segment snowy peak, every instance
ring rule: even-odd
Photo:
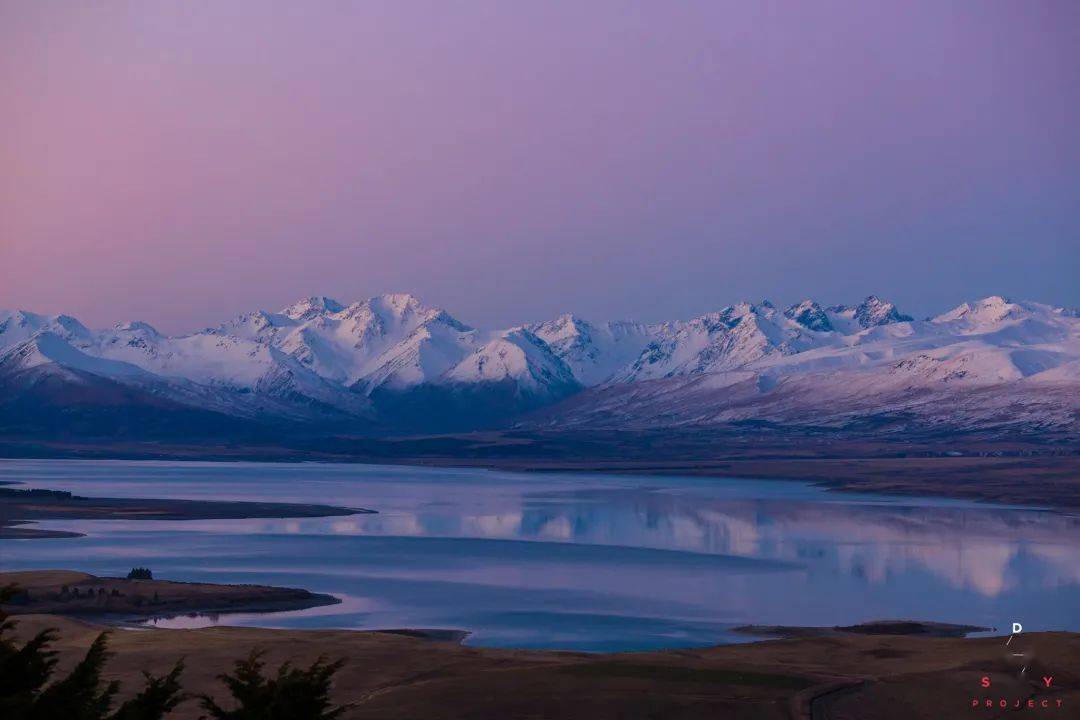
[[[399,293],[395,294],[386,294],[374,297],[366,301],[369,306],[382,317],[391,318],[403,323],[409,322],[410,318],[416,318],[422,322],[444,313],[441,308],[429,307],[424,305],[421,300],[410,294]]]
[[[259,310],[241,315],[213,329],[176,337],[163,335],[147,323],[132,321],[104,330],[90,330],[70,316],[0,310],[0,371],[18,374],[32,368],[76,370],[150,388],[163,397],[249,417],[268,412],[291,417],[370,417],[371,407],[391,415],[396,408],[425,408],[420,415],[443,413],[447,424],[475,409],[505,418],[593,386],[616,394],[627,383],[666,381],[719,388],[740,384],[752,402],[798,384],[822,396],[842,392],[854,381],[871,408],[881,392],[915,393],[1019,383],[1046,388],[1075,388],[1080,382],[1080,318],[1064,309],[994,296],[966,303],[925,323],[912,321],[891,303],[872,295],[858,305],[826,307],[810,299],[781,310],[768,301],[739,303],[687,320],[653,324],[590,321],[572,314],[506,330],[476,330],[409,294],[389,294],[345,305],[321,295],[301,300],[278,313]],[[452,406],[423,405],[438,398],[459,403]]]
[[[407,335],[423,325],[434,323],[441,323],[461,331],[468,331],[470,328],[456,320],[441,308],[427,306],[414,296],[406,294],[390,294],[373,297],[353,304],[330,316],[334,320],[341,321],[352,335],[359,339]]]
[[[473,349],[473,342],[463,336],[471,330],[440,308],[426,306],[416,297],[405,294],[390,294],[370,298],[345,306],[327,297],[306,298],[275,314],[258,311],[242,315],[217,330],[218,334],[243,338],[275,348],[328,381],[369,392],[383,384],[418,384],[439,375]]]
[[[859,327],[865,329],[895,323],[913,321],[912,317],[901,313],[893,303],[881,299],[874,295],[870,295],[861,303],[854,307],[838,305],[827,309],[839,317],[855,321]]]
[[[527,329],[548,345],[551,351],[569,367],[577,382],[586,386],[596,385],[608,380],[620,369],[637,358],[649,343],[656,331],[654,327],[627,321],[593,323],[571,314],[564,314],[553,320],[528,326]]]
[[[996,346],[1023,347],[1066,344],[1080,340],[1080,324],[1075,317],[1064,309],[1033,302],[1014,302],[999,296],[992,296],[976,301],[962,304],[953,310],[933,318],[929,324],[952,336],[971,338]]]
[[[50,332],[64,339],[87,338],[93,333],[75,318],[67,315],[47,316],[20,310],[12,311],[0,310],[0,353],[33,337],[38,333]]]
[[[862,327],[866,328],[901,322],[909,322],[914,319],[910,316],[901,314],[893,303],[880,299],[876,296],[870,294],[855,310],[854,317]]]
[[[833,326],[823,308],[815,301],[808,299],[800,303],[787,308],[784,312],[785,316],[807,329],[817,332],[830,332],[834,330]]]
[[[443,309],[426,305],[418,298],[409,294],[386,294],[366,299],[335,312],[341,319],[372,318],[384,324],[414,326],[442,317],[456,323]]]
[[[560,396],[579,386],[569,367],[558,357],[544,341],[526,328],[517,328],[505,332],[484,344],[447,372],[443,378],[452,383],[462,384],[512,382],[516,383],[519,389],[535,395]]]
[[[382,388],[402,390],[432,382],[437,382],[441,376],[475,349],[478,341],[478,333],[468,328],[441,311],[430,314],[410,332],[397,342],[383,344],[385,348],[365,363],[365,369],[355,384],[368,393]]]
[[[312,296],[300,300],[281,310],[280,314],[294,320],[303,321],[319,315],[339,312],[344,309],[343,305],[331,298],[324,296]]]
[[[90,331],[79,321],[73,317],[61,314],[51,318],[49,324],[55,332],[66,337],[76,337],[89,335]]]
[[[616,374],[613,380],[619,382],[721,372],[736,369],[774,354],[793,352],[793,347],[788,341],[798,340],[798,335],[785,324],[785,317],[768,300],[757,304],[742,302],[688,321],[659,326],[653,333],[650,341],[633,363]]]
[[[16,311],[0,311],[0,352],[26,341],[45,328],[49,322],[45,317],[17,309]]]
[[[565,313],[552,320],[528,326],[532,331],[550,345],[568,345],[576,343],[587,343],[591,341],[592,325],[587,321],[582,319],[571,313]]]
[[[206,330],[205,333],[227,336],[231,336],[254,341],[266,341],[273,337],[281,328],[290,328],[296,326],[297,322],[286,315],[270,313],[261,310],[239,315],[216,328]]]
[[[113,328],[119,332],[140,333],[152,336],[160,337],[161,333],[154,327],[148,323],[141,321],[128,321],[117,323]]]
[[[995,295],[971,302],[965,302],[950,311],[933,318],[933,322],[941,323],[962,321],[972,324],[991,324],[1017,317],[1025,313],[1026,309],[1004,297]]]
[[[51,365],[62,369],[79,370],[110,378],[133,378],[143,374],[139,368],[127,363],[92,356],[77,349],[68,340],[53,332],[47,330],[37,334],[28,340],[7,352],[0,361],[0,369],[5,372],[31,369]]]

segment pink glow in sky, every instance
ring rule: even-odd
[[[527,2],[60,2],[17,0],[0,6],[0,307],[71,313],[96,326],[138,317],[172,331],[195,329],[248,309],[280,307],[303,295],[326,294],[348,301],[387,291],[410,291],[473,324],[493,326],[542,319],[570,309],[598,319],[685,317],[741,299],[846,301],[876,291],[913,313],[924,314],[974,296],[1001,293],[1061,304],[1080,304],[1080,6],[1074,0],[957,2]]]

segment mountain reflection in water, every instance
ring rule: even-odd
[[[291,520],[46,522],[43,527],[78,530],[90,536],[71,540],[0,541],[0,566],[6,569],[62,566],[102,574],[121,574],[135,565],[150,565],[160,578],[290,585],[343,596],[342,605],[288,613],[172,619],[161,624],[179,626],[213,622],[298,627],[449,627],[470,630],[475,644],[603,650],[695,645],[740,640],[729,628],[742,624],[833,625],[885,618],[911,618],[1004,627],[1018,619],[1029,629],[1080,629],[1080,518],[1046,511],[951,501],[833,493],[801,483],[728,479],[518,474],[477,470],[341,465],[2,461],[0,478],[91,495],[323,502],[376,508],[380,514]]]

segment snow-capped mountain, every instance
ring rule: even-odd
[[[448,370],[442,377],[442,381],[464,385],[488,382],[513,382],[522,392],[535,395],[559,397],[579,387],[571,369],[543,340],[527,329],[517,328],[502,333],[485,343]]]
[[[653,326],[624,321],[593,323],[571,314],[565,314],[553,320],[528,326],[529,330],[549,346],[552,352],[568,366],[577,382],[583,386],[594,386],[609,380],[621,369],[637,359],[649,343],[662,330],[661,326]]]
[[[684,322],[662,326],[654,333],[651,341],[635,361],[621,370],[612,378],[620,383],[668,377],[711,373],[733,370],[774,354],[784,352],[790,341],[796,341],[801,337],[798,331],[789,331],[794,325],[766,301],[760,305],[743,303]]]
[[[864,329],[894,323],[913,321],[912,317],[900,313],[894,304],[872,295],[857,306],[853,307],[839,305],[828,308],[830,323],[833,329],[846,329],[850,332],[859,328]]]
[[[0,408],[16,394],[24,404],[36,388],[49,387],[51,402],[84,395],[95,382],[135,394],[150,404],[159,402],[240,418],[327,424],[349,432],[368,427],[459,429],[515,421],[571,427],[597,425],[627,428],[753,421],[788,424],[854,427],[872,417],[901,417],[943,425],[1075,428],[1080,404],[1080,319],[1075,311],[994,297],[967,303],[928,320],[913,320],[891,303],[873,296],[854,306],[823,306],[810,299],[781,310],[767,301],[737,304],[688,320],[654,324],[590,321],[568,314],[550,321],[503,330],[478,330],[408,294],[377,296],[347,305],[326,297],[307,297],[276,312],[257,311],[241,315],[213,328],[183,336],[166,336],[144,322],[121,323],[107,330],[91,330],[72,317],[0,310]],[[520,417],[547,404],[544,415]]]
[[[208,333],[221,337],[237,337],[277,349],[324,378],[345,386],[358,386],[366,393],[380,386],[401,387],[420,383],[442,374],[475,348],[477,333],[440,309],[427,307],[411,295],[397,294],[376,297],[346,306],[326,297],[306,298],[276,313],[259,311],[239,316]]]
[[[68,316],[48,317],[20,311],[15,313],[0,312],[0,351],[4,358],[33,353],[34,363],[23,362],[22,370],[41,368],[38,373],[61,369],[78,370],[117,382],[152,387],[155,394],[233,414],[254,417],[267,412],[296,419],[363,415],[370,411],[366,399],[349,394],[270,345],[235,336],[200,333],[178,337],[166,337],[145,322],[124,322],[108,330],[92,331]]]
[[[430,400],[415,412],[449,412],[447,404],[462,405],[478,400],[473,393],[452,403],[447,390],[458,396],[464,387],[496,389],[511,413],[561,398],[581,388],[566,364],[526,327],[500,331],[481,331],[465,325],[440,308],[426,306],[410,294],[394,294],[370,298],[347,306],[325,297],[306,298],[277,313],[259,312],[243,315],[210,332],[221,337],[241,337],[278,350],[325,379],[362,396],[374,398],[389,414],[398,414],[386,404],[414,404],[416,396],[425,395]],[[438,388],[441,408],[430,408],[432,388]],[[467,407],[454,407],[455,413],[468,413]]]
[[[824,311],[810,300],[778,313],[770,306],[739,305],[671,329],[615,380],[560,405],[556,418],[539,420],[566,429],[585,425],[631,428],[753,422],[795,426],[905,431],[913,427],[1008,432],[1016,430],[1077,433],[1080,414],[1080,321],[1072,310],[990,296],[925,321],[916,321],[873,297],[856,308],[832,307]],[[648,372],[655,382],[635,382]]]
[[[862,304],[851,307],[838,305],[824,309],[816,302],[807,300],[781,311],[766,300],[758,304],[742,303],[688,321],[659,326],[652,334],[652,340],[638,358],[614,375],[612,379],[622,382],[723,372],[780,361],[784,357],[820,348],[846,346],[846,340],[870,329],[912,321],[911,317],[900,314],[893,304],[870,295]]]

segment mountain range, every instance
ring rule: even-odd
[[[1080,318],[1075,310],[993,296],[963,304],[935,317],[917,320],[875,295],[858,304],[824,306],[810,299],[784,309],[767,302],[741,303],[688,320],[654,323],[588,321],[572,314],[502,330],[478,330],[408,294],[390,294],[345,305],[326,297],[308,297],[276,312],[255,311],[195,333],[171,337],[138,320],[95,331],[69,316],[0,310],[0,431],[13,435],[213,435],[269,426],[342,434],[458,431],[490,427],[637,430],[723,425],[874,434],[977,432],[1075,437],[1080,413]]]

